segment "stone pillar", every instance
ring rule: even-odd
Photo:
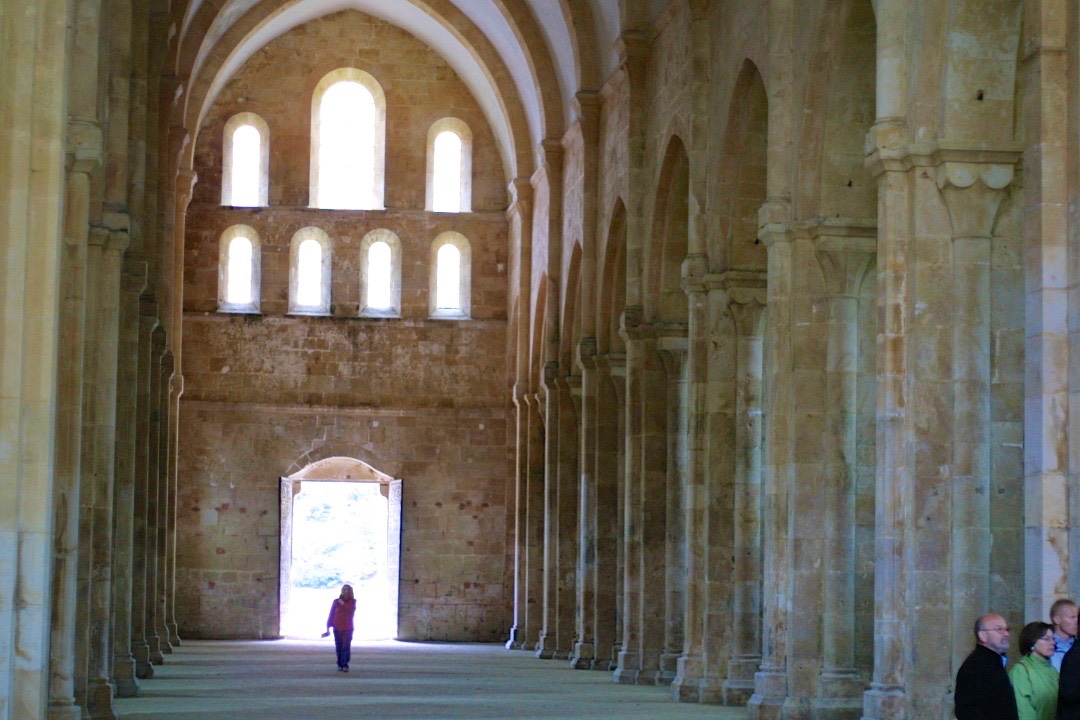
[[[174,501],[171,495],[173,488],[170,477],[174,461],[173,442],[175,435],[175,417],[173,413],[173,379],[175,371],[175,359],[171,351],[166,350],[162,357],[158,404],[161,417],[157,439],[160,446],[157,469],[157,509],[156,519],[157,541],[157,571],[155,605],[155,630],[160,640],[159,647],[162,653],[172,653],[171,632],[168,624],[169,596],[172,586],[170,575],[172,564],[170,557],[172,546],[169,539],[170,516],[174,509]]]
[[[136,411],[134,434],[134,485],[132,579],[132,650],[136,663],[136,676],[143,679],[153,677],[152,653],[150,647],[151,627],[148,623],[149,605],[148,599],[152,548],[152,535],[148,521],[151,456],[151,395],[156,363],[153,338],[158,326],[156,302],[144,295],[139,299],[138,347],[135,361],[136,383],[135,387]]]
[[[544,400],[537,392],[527,396],[528,412],[528,467],[526,492],[525,567],[526,597],[523,621],[522,650],[535,650],[539,648],[543,622],[545,503],[545,471],[546,431],[544,423]]]
[[[597,357],[595,373],[596,401],[594,472],[595,483],[594,590],[593,602],[594,656],[591,667],[598,670],[614,669],[618,651],[617,644],[619,624],[618,597],[619,580],[618,561],[619,548],[620,506],[621,449],[623,437],[618,389],[625,383],[616,383],[616,373],[620,370],[619,359],[609,355]]]
[[[644,350],[640,331],[642,307],[629,305],[625,310],[621,330],[626,344],[624,408],[625,412],[625,436],[623,496],[623,522],[621,543],[623,548],[621,648],[617,657],[617,668],[613,676],[617,683],[635,684],[643,668],[642,643],[642,616],[643,612],[642,577],[642,532],[643,512],[641,492],[643,468],[643,416],[641,404],[644,369]]]
[[[664,423],[666,442],[662,500],[665,508],[663,574],[664,591],[663,604],[663,637],[655,684],[668,686],[675,679],[679,659],[684,648],[684,624],[686,620],[686,599],[687,585],[692,581],[686,574],[686,555],[690,550],[687,543],[684,498],[688,484],[686,464],[689,434],[687,413],[688,397],[686,336],[677,332],[661,338],[659,357],[663,365],[666,394],[666,417]]]
[[[575,610],[575,639],[570,664],[577,669],[589,669],[593,666],[596,655],[596,603],[598,562],[597,551],[597,530],[599,510],[597,506],[596,462],[599,418],[598,413],[599,377],[596,364],[596,340],[590,337],[582,339],[578,344],[577,361],[581,376],[580,448],[579,452],[580,486],[578,505],[577,572]]]
[[[829,228],[828,233],[851,229],[849,234],[821,235],[816,240],[817,256],[828,296],[828,319],[825,380],[825,403],[826,425],[821,455],[825,459],[824,482],[819,490],[824,508],[824,557],[829,560],[822,567],[822,661],[813,706],[816,718],[858,718],[861,713],[864,684],[855,667],[855,499],[858,342],[858,304],[859,290],[867,271],[871,266],[876,239],[873,234],[858,236],[859,227],[851,228]]]
[[[164,413],[161,405],[163,378],[162,365],[165,352],[165,330],[159,325],[151,334],[150,383],[148,397],[149,423],[147,429],[147,475],[145,525],[145,629],[149,650],[149,661],[155,665],[161,665],[164,661],[159,629],[162,624],[160,620],[159,583],[159,513],[162,454],[162,428]]]
[[[639,576],[641,601],[638,617],[641,661],[638,683],[653,684],[659,681],[660,662],[665,642],[668,539],[667,533],[668,425],[669,404],[667,374],[660,351],[660,342],[654,327],[640,328],[640,341],[642,346],[640,396],[629,401],[630,406],[636,403],[641,416],[641,452],[638,459],[641,465],[638,505],[637,532],[640,536],[638,558],[628,558],[628,562],[640,562]]]
[[[907,261],[913,242],[910,212],[911,192],[910,165],[902,161],[902,153],[890,147],[903,128],[894,121],[879,122],[872,131],[879,149],[867,162],[878,179],[877,314],[879,319],[877,353],[875,521],[875,603],[873,676],[870,689],[864,694],[864,717],[868,720],[907,717],[910,636],[907,600],[909,578],[907,509],[912,501],[913,458],[909,455],[909,435],[912,420],[907,411],[909,385],[911,288],[907,276]]]
[[[80,717],[85,688],[82,667],[77,667],[76,639],[78,596],[79,527],[82,438],[84,343],[86,328],[87,247],[89,230],[90,174],[100,161],[100,130],[95,122],[71,121],[68,130],[69,144],[65,199],[64,242],[60,259],[60,271],[65,280],[61,291],[59,311],[59,331],[65,342],[59,345],[59,362],[56,381],[56,445],[54,479],[54,502],[50,649],[49,718],[57,720]],[[77,701],[76,677],[80,683]]]
[[[511,319],[515,340],[515,381],[513,391],[513,400],[515,408],[515,459],[513,528],[514,532],[514,591],[512,625],[506,645],[508,649],[523,649],[526,640],[524,634],[524,619],[528,604],[526,568],[526,538],[528,498],[529,412],[526,397],[529,379],[530,301],[530,279],[532,246],[531,239],[533,195],[531,183],[519,178],[511,182],[509,188],[512,200],[507,212],[512,249],[516,247],[516,257],[511,259],[516,289],[512,294],[516,313]]]
[[[555,658],[568,660],[572,655],[574,644],[578,549],[579,455],[580,376],[559,376],[557,381],[559,405],[558,454],[559,458],[558,481],[557,592],[557,624],[555,644]]]
[[[556,363],[547,363],[543,369],[544,424],[546,431],[544,441],[543,539],[543,578],[540,633],[535,653],[541,659],[552,659],[555,655],[555,641],[557,598],[557,575],[558,499],[558,463],[559,411],[558,393],[555,383],[558,368]]]
[[[990,609],[990,557],[992,544],[990,516],[991,454],[990,374],[991,348],[990,328],[991,292],[990,283],[991,237],[1004,189],[1013,180],[1013,162],[985,162],[979,153],[942,151],[944,162],[937,166],[936,179],[952,222],[952,263],[951,294],[947,300],[953,319],[951,343],[952,371],[952,411],[953,423],[951,445],[952,499],[952,593],[953,661],[956,668],[969,651],[971,619],[985,608]]]
[[[790,208],[783,200],[769,200],[759,212],[759,237],[768,247],[768,295],[769,321],[767,342],[771,352],[765,374],[767,383],[765,464],[763,470],[762,548],[764,560],[762,580],[763,600],[762,662],[754,680],[754,691],[748,703],[750,717],[756,720],[774,720],[783,716],[783,709],[788,693],[789,629],[792,590],[788,492],[795,484],[792,462],[795,414],[792,407],[794,393],[792,332],[793,298],[793,243],[788,223]]]
[[[683,566],[686,574],[685,607],[683,628],[684,645],[678,659],[672,685],[674,698],[681,701],[699,701],[704,670],[704,642],[709,575],[707,571],[708,539],[708,494],[707,489],[708,463],[706,455],[708,344],[707,299],[703,279],[707,270],[707,258],[701,254],[689,256],[683,263],[682,274],[683,289],[688,294],[688,318],[686,364],[687,403],[685,408],[686,424],[686,453],[683,496],[684,556]]]
[[[94,278],[88,289],[83,424],[83,474],[92,482],[92,489],[80,504],[86,509],[89,499],[91,558],[88,604],[89,638],[87,703],[93,718],[115,718],[111,703],[115,688],[110,681],[112,667],[113,549],[113,495],[116,443],[116,410],[120,287],[122,256],[128,244],[126,225],[122,228],[111,230],[103,228],[92,231],[88,252],[88,278]]]
[[[1075,448],[1080,447],[1080,424],[1070,409],[1080,407],[1076,375],[1070,371],[1075,344],[1070,343],[1069,315],[1076,307],[1069,297],[1076,278],[1062,276],[1062,260],[1076,250],[1069,232],[1075,225],[1077,189],[1067,163],[1060,162],[1072,152],[1069,106],[1076,103],[1076,91],[1066,92],[1061,103],[1062,88],[1071,88],[1070,23],[1059,21],[1069,13],[1063,0],[1038,0],[1024,3],[1024,25],[1028,34],[1023,47],[1024,129],[1024,171],[1025,319],[1025,349],[1024,474],[1025,618],[1047,617],[1050,603],[1074,589],[1080,573],[1080,523],[1074,522],[1076,505],[1068,505],[1069,488],[1078,486]]]
[[[165,626],[168,632],[169,643],[174,648],[181,643],[178,626],[175,616],[176,582],[176,535],[178,484],[179,401],[184,389],[183,375],[174,370],[170,377],[168,451],[167,478],[167,490],[168,512],[166,518],[166,525]]]
[[[137,408],[140,333],[139,328],[139,298],[146,286],[146,262],[140,257],[129,252],[124,259],[120,299],[116,421],[117,427],[116,450],[116,482],[114,490],[113,613],[113,646],[112,673],[118,697],[133,697],[139,694],[135,657],[132,651],[135,621],[133,613],[135,481],[138,413]]]
[[[730,656],[722,686],[722,703],[729,705],[745,704],[754,690],[754,676],[762,661],[761,625],[762,603],[762,423],[764,411],[762,391],[763,371],[763,327],[767,300],[764,275],[725,278],[723,298],[733,321],[735,368],[733,408],[734,416],[734,465],[732,511],[732,608],[731,617],[722,619],[730,628]],[[724,558],[716,558],[710,565],[710,571],[718,574],[722,571]],[[709,609],[718,613],[723,606],[713,602]],[[710,295],[717,295],[720,288],[710,288]],[[721,433],[712,433],[711,437],[722,438]],[[712,414],[720,415],[721,408],[717,408]],[[718,424],[727,418],[717,417]]]

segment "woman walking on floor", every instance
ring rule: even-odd
[[[351,643],[354,627],[353,620],[356,607],[356,602],[351,584],[344,584],[341,590],[340,596],[333,601],[326,623],[327,631],[324,635],[328,635],[331,629],[334,635],[337,657],[338,670],[342,672],[348,672],[351,655]]]

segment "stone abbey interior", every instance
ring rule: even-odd
[[[387,597],[398,639],[488,642],[633,684],[668,685],[674,701],[742,706],[753,720],[952,718],[953,677],[971,647],[974,617],[993,610],[1019,628],[1080,587],[1080,273],[1080,4],[1053,0],[0,0],[0,308],[0,719],[116,718],[115,699],[137,694],[185,639],[278,639],[291,594],[294,499],[314,483],[374,483],[385,500]]]

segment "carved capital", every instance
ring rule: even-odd
[[[176,189],[177,211],[185,214],[192,197],[194,187],[197,180],[197,173],[190,170],[182,170],[177,173],[176,182]]]
[[[954,238],[965,237],[990,237],[1005,190],[1014,177],[1015,163],[944,161],[936,167],[935,179],[949,212]]]
[[[738,334],[743,337],[750,337],[762,335],[762,323],[766,306],[765,290],[756,288],[733,288],[729,293],[729,302],[728,307],[734,320]]]
[[[876,222],[869,219],[846,219],[834,218],[817,225],[812,231],[811,236],[815,245],[815,253],[823,274],[827,291],[831,297],[851,297],[857,294],[864,277],[876,254]]]
[[[532,209],[534,190],[530,180],[526,178],[514,178],[508,185],[511,200],[506,212],[508,217],[518,216],[524,223],[530,218]]]

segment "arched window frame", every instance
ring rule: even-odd
[[[296,315],[326,315],[330,313],[331,299],[331,278],[332,242],[328,235],[320,228],[310,226],[298,230],[292,237],[290,248],[289,294],[289,313]],[[321,248],[321,274],[320,303],[313,305],[303,305],[298,302],[299,288],[299,253],[301,244],[308,239],[317,241]]]
[[[312,95],[311,112],[311,134],[309,192],[309,207],[320,208],[319,151],[321,143],[320,129],[321,106],[323,97],[330,88],[339,82],[357,82],[370,92],[375,102],[374,152],[373,183],[374,207],[357,209],[384,210],[385,195],[384,190],[385,167],[386,104],[384,90],[371,74],[356,68],[340,68],[325,75],[317,85]]]
[[[219,243],[218,284],[218,311],[225,313],[260,313],[261,245],[261,241],[257,232],[250,226],[239,224],[230,227],[222,233]],[[228,301],[228,285],[230,274],[230,245],[238,237],[245,237],[250,241],[252,248],[250,267],[251,303],[232,303]]]
[[[466,123],[459,119],[447,116],[435,122],[429,130],[427,138],[426,187],[425,207],[427,211],[434,211],[435,147],[435,140],[444,131],[453,132],[460,138],[461,144],[460,178],[459,182],[460,196],[460,206],[458,212],[471,212],[471,185],[472,177],[471,166],[473,141],[471,131]]]
[[[360,280],[360,315],[364,317],[400,317],[401,301],[401,243],[399,239],[392,231],[385,229],[376,229],[367,234],[362,240],[360,246],[361,255],[360,260],[361,275]],[[385,243],[389,246],[391,254],[390,280],[391,308],[376,308],[367,306],[370,267],[369,263],[370,255],[369,251],[372,245],[380,241]]]
[[[471,247],[467,239],[461,234],[451,230],[438,235],[431,246],[429,261],[430,272],[429,279],[429,317],[436,319],[468,319],[471,315]],[[458,294],[459,308],[437,308],[438,257],[439,249],[448,244],[457,248],[460,254],[459,281]]]
[[[253,112],[242,112],[231,117],[225,124],[223,138],[221,204],[225,206],[235,206],[232,196],[233,138],[235,131],[241,126],[250,125],[258,131],[260,140],[260,155],[258,172],[259,182],[259,194],[258,207],[268,206],[269,166],[269,127],[263,118]]]

